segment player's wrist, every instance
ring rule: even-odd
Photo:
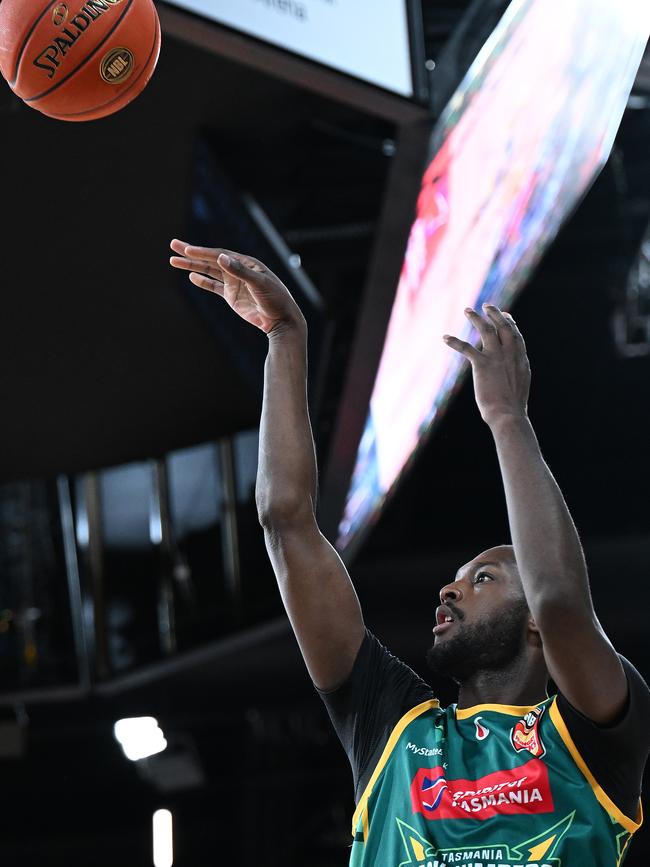
[[[267,334],[269,343],[292,341],[306,341],[308,332],[306,320],[299,310],[297,313],[285,318],[279,320]]]
[[[484,420],[494,435],[506,432],[517,431],[532,431],[532,426],[526,410],[504,409],[485,415]]]

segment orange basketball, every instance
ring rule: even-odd
[[[0,71],[13,91],[28,105],[51,117],[71,121],[86,121],[113,114],[134,99],[145,87],[154,71],[159,54],[161,37],[159,19],[152,0],[92,0],[69,2],[48,2],[44,0],[0,0]]]

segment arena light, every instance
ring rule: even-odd
[[[151,717],[140,717],[136,718],[127,718],[119,720],[114,724],[114,736],[121,746],[126,757],[132,761],[137,761],[162,752],[167,746],[167,741],[155,718]]]
[[[153,862],[156,867],[172,867],[173,863],[173,820],[171,812],[165,809],[159,809],[153,815]]]

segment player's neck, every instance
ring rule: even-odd
[[[546,698],[547,674],[543,668],[530,664],[529,659],[519,658],[512,662],[510,666],[497,670],[483,670],[477,672],[459,685],[458,709],[462,709],[484,704],[497,704],[521,706],[533,706]]]

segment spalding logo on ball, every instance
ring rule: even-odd
[[[121,109],[141,93],[153,74],[159,55],[161,38],[160,23],[152,0],[88,0],[84,3],[45,2],[41,0],[0,0],[0,71],[13,91],[28,105],[51,117],[71,121],[85,121],[104,117]]]

